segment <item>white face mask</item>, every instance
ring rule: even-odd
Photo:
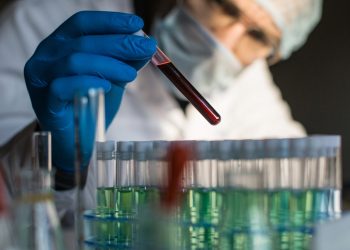
[[[167,16],[164,21],[157,24],[155,28],[155,35],[158,40],[159,46],[169,57],[173,62],[203,96],[209,97],[216,92],[221,92],[234,83],[235,79],[243,68],[240,62],[234,54],[222,45],[184,9],[178,7]],[[171,88],[178,97],[185,99],[181,93],[174,88]]]

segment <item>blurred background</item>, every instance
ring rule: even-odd
[[[271,69],[276,83],[280,88],[284,98],[290,105],[294,118],[302,123],[310,134],[338,134],[342,135],[343,145],[343,178],[350,189],[350,169],[346,166],[350,166],[350,115],[347,109],[350,107],[350,97],[347,96],[350,91],[350,29],[347,24],[350,24],[350,0],[323,0],[324,4],[322,20],[309,38],[308,42],[302,49],[295,53],[289,60],[281,62],[275,65]],[[152,4],[146,4],[147,1],[136,1],[139,6],[139,13],[148,24],[154,12],[167,12],[168,8],[176,2],[176,0],[152,0]],[[0,0],[0,9],[12,1],[10,0]],[[149,29],[147,24],[145,30]]]
[[[272,67],[272,72],[276,83],[280,88],[284,98],[290,105],[294,118],[302,123],[310,134],[338,134],[342,135],[343,148],[343,177],[347,186],[350,187],[350,139],[350,114],[348,110],[350,106],[350,29],[348,26],[350,23],[350,1],[346,0],[324,0],[323,16],[319,25],[311,35],[306,45],[292,56],[289,60],[277,64]]]

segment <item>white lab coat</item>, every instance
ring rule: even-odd
[[[280,91],[274,84],[265,61],[261,60],[256,62],[241,73],[240,77],[227,89],[223,91],[214,91],[209,100],[212,105],[222,115],[222,122],[214,127],[208,124],[192,106],[188,106],[185,115],[166,89],[167,82],[157,69],[150,65],[142,69],[136,80],[127,87],[119,112],[109,128],[107,134],[107,139],[120,140],[147,140],[212,139],[231,139],[303,136],[305,132],[301,125],[293,120],[288,107],[281,97]],[[132,12],[132,1],[128,0],[19,0],[14,3],[1,14],[0,19],[0,145],[4,143],[12,136],[35,118],[26,89],[23,74],[24,64],[33,53],[39,42],[53,31],[57,26],[74,13],[81,10],[103,10],[127,12]],[[63,210],[73,203],[66,198],[73,196],[68,192],[57,195],[59,210]],[[87,193],[94,194],[93,188],[87,187]],[[93,178],[90,174],[89,179]]]

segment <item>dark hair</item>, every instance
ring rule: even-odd
[[[149,33],[152,25],[156,18],[161,18],[168,14],[172,8],[176,6],[177,0],[133,0],[134,3],[135,13],[136,14],[143,18],[143,19],[145,23],[144,32]]]
[[[145,24],[144,31],[149,32],[152,25],[155,19],[158,17],[162,18],[163,17],[170,12],[171,9],[176,5],[177,1],[178,0],[133,0],[135,11],[135,13],[144,19]],[[12,2],[14,2],[14,0],[0,0],[0,11],[5,7]]]

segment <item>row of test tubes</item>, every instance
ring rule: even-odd
[[[237,184],[231,179],[240,172],[245,172],[257,171],[262,175],[259,183],[255,183],[257,188],[292,188],[296,189],[329,187],[340,188],[341,174],[340,167],[340,139],[336,136],[315,136],[306,138],[294,139],[223,141],[180,141],[191,153],[192,157],[188,162],[184,179],[183,186],[198,186],[210,188]],[[107,167],[98,167],[98,186],[127,186],[138,185],[163,186],[162,181],[167,180],[166,173],[167,167],[166,156],[168,147],[172,142],[160,141],[117,142],[111,141],[97,144],[97,158],[99,165],[108,162]]]
[[[255,234],[252,225],[264,222],[268,227],[278,231],[274,244],[278,250],[283,244],[300,250],[309,245],[315,223],[339,216],[340,210],[340,139],[336,136],[313,136],[308,138],[267,140],[185,141],[175,142],[181,144],[191,153],[181,181],[181,201],[172,218],[180,225],[181,231],[178,242],[183,242],[175,249],[211,249],[215,248],[230,249],[239,243],[238,249],[256,249],[249,242],[256,242],[247,236]],[[144,209],[150,206],[154,207],[161,202],[162,193],[167,184],[168,174],[167,150],[173,142],[164,141],[118,142],[109,141],[97,144],[97,178],[96,209],[87,211],[85,217],[87,231],[87,244],[92,247],[105,245],[109,246],[134,247],[142,236],[142,230],[137,230],[137,222]]]

